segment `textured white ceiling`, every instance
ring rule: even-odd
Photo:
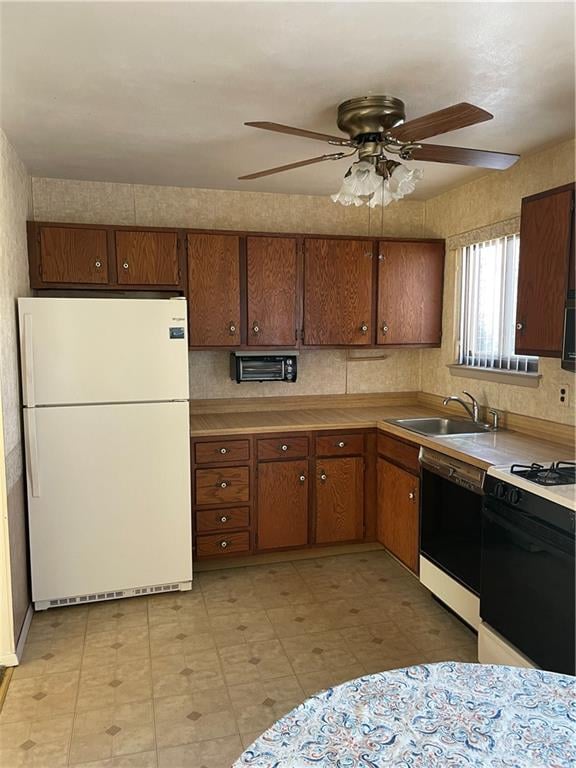
[[[243,127],[246,120],[270,120],[321,131],[336,132],[336,106],[346,98],[373,93],[387,93],[405,100],[408,119],[466,99],[496,114],[493,121],[442,136],[434,142],[524,154],[574,134],[574,7],[572,3],[176,3],[2,2],[2,124],[32,175],[138,183],[324,195],[338,189],[347,161],[303,168],[256,181],[237,182],[239,175],[333,151],[327,144]],[[416,197],[425,198],[487,172],[424,162],[425,176]]]

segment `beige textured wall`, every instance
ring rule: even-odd
[[[449,191],[426,202],[425,219],[425,231],[432,236],[447,238],[518,216],[520,212],[522,197],[575,181],[575,142],[569,141],[522,159],[509,170],[501,173],[493,172],[471,183]],[[447,255],[444,292],[443,343],[440,350],[422,350],[422,390],[438,394],[450,394],[465,389],[471,391],[484,404],[497,408],[570,424],[575,424],[575,375],[561,369],[559,360],[541,358],[539,369],[542,375],[539,387],[534,389],[452,376],[446,365],[455,362],[454,355],[458,252],[450,249]],[[561,384],[570,384],[571,396],[568,408],[559,404],[558,390]]]
[[[19,389],[16,297],[29,295],[27,259],[26,228],[25,223],[32,213],[30,180],[24,167],[2,131],[0,131],[0,380],[3,414],[6,482],[8,497],[8,515],[11,563],[12,593],[15,635],[18,637],[29,603],[25,494],[23,475],[23,453],[21,423],[21,406]]]
[[[258,231],[361,235],[378,235],[418,237],[422,235],[424,222],[424,203],[410,200],[394,204],[376,214],[365,207],[361,208],[337,206],[327,197],[209,190],[33,178],[34,220],[82,223],[113,223],[125,225],[195,227],[200,228],[243,229]],[[191,396],[197,398],[247,397],[330,393],[334,394],[413,390],[419,388],[420,352],[411,350],[399,350],[387,353],[386,359],[350,360],[344,351],[304,352],[301,356],[299,379],[295,384],[265,384],[253,383],[237,385],[229,379],[229,360],[227,352],[190,352]]]

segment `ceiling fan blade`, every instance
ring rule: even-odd
[[[416,160],[472,166],[500,170],[504,170],[510,167],[521,157],[516,154],[503,153],[449,146],[427,144],[418,149],[413,149],[412,158]]]
[[[463,102],[409,121],[391,129],[389,133],[395,138],[405,143],[414,142],[451,131],[480,123],[493,118],[492,114],[474,105]]]
[[[337,136],[301,129],[272,122],[247,122],[243,125],[260,128],[266,130],[329,142],[329,143],[342,146],[352,146],[352,142],[347,138],[343,136]]]
[[[239,180],[247,180],[254,179],[278,173],[297,168],[325,161],[326,160],[338,160],[347,155],[344,153],[334,153],[332,154],[327,154],[310,159],[268,169],[239,177]]]

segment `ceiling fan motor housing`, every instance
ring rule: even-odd
[[[347,100],[339,105],[337,123],[340,130],[349,135],[351,139],[356,141],[366,135],[367,140],[374,140],[375,136],[386,132],[405,121],[405,105],[401,100],[394,97],[383,95],[371,95]]]

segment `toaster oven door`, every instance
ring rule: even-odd
[[[267,381],[284,380],[285,376],[285,361],[282,359],[266,358],[264,359],[260,358],[240,357],[238,360],[240,381]]]

